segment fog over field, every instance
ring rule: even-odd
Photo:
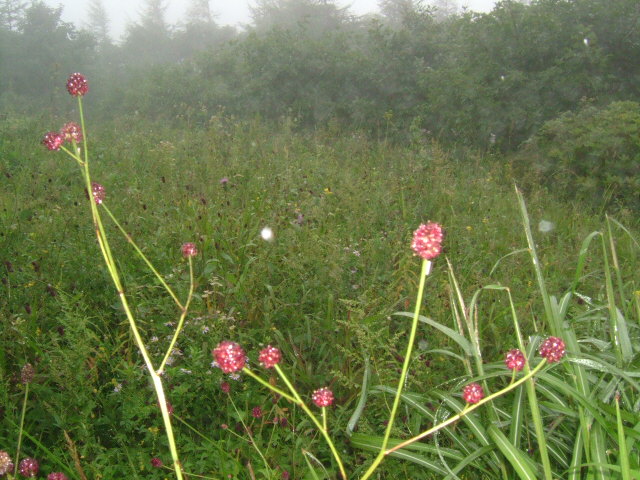
[[[209,2],[211,10],[217,23],[224,25],[240,26],[251,22],[251,7],[256,5],[255,0],[214,0]],[[127,25],[137,20],[144,9],[144,0],[110,0],[104,3],[111,21],[112,36],[118,40],[125,31]],[[60,5],[64,8],[62,18],[77,25],[84,25],[87,20],[89,6],[91,2],[84,0],[47,0],[46,4],[55,7]],[[446,5],[448,9],[451,5],[479,12],[487,12],[494,6],[495,0],[428,0],[422,3],[426,5]],[[342,7],[348,8],[349,12],[355,15],[363,15],[379,12],[380,0],[341,0],[335,3]],[[188,2],[177,0],[165,0],[166,12],[172,23],[182,21],[188,7]]]

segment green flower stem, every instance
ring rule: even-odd
[[[14,473],[13,471],[14,476],[17,476],[17,472],[18,470],[20,453],[22,436],[24,426],[24,422],[26,413],[26,407],[28,398],[29,388],[29,381],[25,385],[25,393],[22,406],[20,424],[15,460]]]
[[[302,399],[295,388],[290,382],[285,374],[277,363],[274,367],[278,374],[288,387],[294,398],[293,402],[302,408],[316,426],[323,436],[333,455],[339,467],[342,478],[346,480],[347,478],[346,472],[339,454],[330,436],[326,427],[326,418],[324,422],[324,427]]]
[[[532,378],[527,381],[526,389],[530,409],[538,442],[538,448],[543,468],[545,480],[553,480],[552,471],[543,424],[535,390],[535,385]],[[506,289],[509,298],[511,311],[519,347],[522,352],[526,352],[524,343],[520,329],[516,311],[510,289]],[[524,364],[524,371],[527,376],[531,372],[528,360]]]
[[[73,153],[73,152],[62,145],[59,149],[66,153],[74,159],[81,167],[85,165],[83,161],[78,155]],[[76,144],[74,140],[73,147],[74,145],[74,150],[77,150]]]
[[[389,419],[382,442],[381,448],[379,453],[372,464],[360,480],[364,480],[370,477],[385,457],[388,443],[401,398],[402,392],[408,372],[412,352],[417,330],[419,314],[422,302],[426,278],[430,272],[432,264],[430,260],[423,259],[415,308],[409,340],[403,366]]]
[[[172,457],[177,480],[183,480],[182,470],[180,464],[166,399],[160,376],[156,373],[139,331],[134,317],[128,304],[117,269],[105,232],[92,191],[91,180],[89,168],[87,139],[82,104],[82,98],[78,97],[81,126],[84,138],[84,155],[83,170],[97,239],[107,267],[119,296],[137,346],[152,380],[161,411]]]
[[[228,396],[228,397],[246,433],[249,438],[248,444],[257,452],[261,459],[270,477],[274,474],[270,467],[268,462],[258,445],[255,441],[250,429],[248,427],[244,421],[242,416],[239,411],[231,395]],[[233,432],[229,430],[229,432],[235,434],[233,435],[240,436]]]
[[[299,402],[292,396],[272,385],[257,375],[245,366],[242,371],[269,389],[293,403]]]
[[[322,407],[322,419],[323,429],[326,431],[328,431],[327,426],[327,422],[326,407]]]
[[[182,310],[186,309],[179,300],[176,295],[150,261],[144,254],[129,234],[128,234],[117,220],[111,211],[103,204],[102,206],[118,229],[119,229],[126,239],[133,247],[149,268],[155,275],[161,284],[166,290],[180,309]]]
[[[194,280],[192,258],[190,255],[188,259],[189,264],[190,278],[190,286],[188,296],[182,311],[178,324],[164,358],[157,372],[160,376],[164,369],[164,367],[172,352],[178,337],[183,327],[185,318],[187,314],[189,306],[193,296],[194,286]]]
[[[510,384],[506,387],[484,398],[478,402],[472,405],[467,404],[460,412],[428,430],[425,431],[383,452],[384,455],[388,455],[421,439],[436,432],[449,425],[457,421],[481,406],[506,393],[514,389],[518,386],[530,379],[544,367],[547,363],[546,359],[542,359],[542,361],[532,370],[518,380]]]

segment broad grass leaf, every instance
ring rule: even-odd
[[[424,316],[420,315],[418,318],[419,322],[425,323],[437,329],[449,337],[459,345],[467,355],[472,355],[472,348],[469,341],[459,333],[450,328]],[[394,315],[402,316],[412,318],[414,314],[410,312],[395,312]]]
[[[522,451],[515,447],[502,432],[493,425],[488,427],[488,432],[498,448],[509,462],[521,480],[536,480],[535,466],[528,456]]]

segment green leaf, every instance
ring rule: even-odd
[[[499,449],[507,459],[514,469],[520,479],[525,480],[536,480],[535,467],[527,455],[512,444],[504,434],[493,425],[488,427],[488,433]]]
[[[356,425],[365,408],[368,394],[368,386],[371,373],[369,359],[366,355],[364,361],[364,370],[362,386],[359,400],[357,405],[347,424],[346,430],[346,434],[349,438],[351,436]]]
[[[619,399],[616,395],[615,400],[617,423],[618,440],[619,450],[619,460],[622,476],[622,480],[631,480],[630,466],[628,454],[627,450],[626,437],[620,411]]]
[[[449,337],[459,345],[467,355],[472,355],[472,350],[470,342],[460,334],[452,329],[433,320],[421,315],[417,318],[420,322],[425,323],[439,330]],[[397,312],[393,315],[403,316],[413,318],[414,313],[406,312]]]

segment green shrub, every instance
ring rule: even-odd
[[[596,200],[636,207],[640,205],[640,127],[640,104],[629,101],[612,103],[604,107],[587,105],[576,112],[567,112],[555,119],[548,121],[524,148],[523,158],[535,161],[544,180],[553,178],[552,187],[571,197],[591,197]]]

